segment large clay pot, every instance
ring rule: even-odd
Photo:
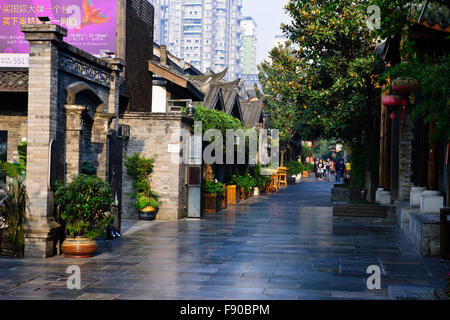
[[[89,258],[93,256],[97,250],[97,245],[95,240],[91,240],[86,237],[77,237],[75,238],[66,238],[62,245],[62,251],[66,257],[71,258]]]
[[[159,210],[159,208],[155,208],[150,206],[144,209],[139,212],[139,219],[143,221],[152,221],[156,219],[156,216]]]

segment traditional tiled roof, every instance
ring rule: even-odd
[[[20,69],[4,68],[0,68],[0,91],[28,91],[28,69]]]
[[[186,88],[190,91],[196,96],[200,99],[205,98],[203,93],[194,82],[190,81],[188,77],[179,69],[174,67],[170,65],[164,65],[159,62],[161,61],[154,60],[150,60],[150,68],[152,64],[154,66],[160,69],[156,70],[153,70],[153,72],[160,73],[159,71],[164,70],[163,74],[158,74],[156,75],[161,76],[167,80],[178,84]],[[181,85],[176,79],[180,80],[182,83]]]
[[[215,83],[216,83],[223,79],[226,74],[228,70],[227,68],[222,71],[223,72],[217,73],[213,73],[204,75],[196,76],[190,76],[191,80],[192,80],[200,84]]]
[[[448,28],[450,25],[450,10],[449,1],[445,6],[445,1],[429,1],[426,9],[424,13],[422,21],[420,23],[428,25],[432,27],[434,26],[438,26],[444,29]],[[421,13],[427,1],[422,2],[417,4],[411,4],[411,15],[413,20],[418,21]]]
[[[249,128],[253,128],[262,125],[262,121],[263,111],[262,101],[258,100],[254,101],[242,101],[240,102],[241,108],[243,115],[244,125]]]
[[[209,90],[207,93],[205,97],[204,102],[205,107],[206,107],[210,109],[215,109],[217,104],[217,100],[221,100],[222,105],[224,105],[222,92],[220,86],[216,84],[209,86]]]
[[[239,97],[238,96],[238,86],[240,82],[240,78],[235,80],[231,82],[221,83],[218,85],[221,87],[225,105],[225,108],[228,113],[230,113],[233,106],[235,102]]]

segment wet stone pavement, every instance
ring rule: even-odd
[[[443,288],[443,278],[450,269],[449,264],[442,263],[439,258],[422,258],[397,226],[364,220],[352,221],[331,217],[330,192],[333,183],[306,181],[275,194],[255,197],[219,213],[207,215],[204,220],[184,220],[176,222],[147,222],[125,221],[126,230],[122,239],[99,243],[100,250],[96,257],[86,260],[57,257],[46,259],[20,259],[0,258],[0,299],[187,299],[191,300],[212,299],[251,300],[258,299],[433,299],[433,288]],[[382,271],[381,290],[368,290],[366,285],[367,269],[371,265],[379,265]],[[82,290],[68,290],[66,268],[71,265],[78,265],[81,269]]]

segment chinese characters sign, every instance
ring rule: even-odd
[[[65,41],[91,54],[99,56],[104,51],[115,52],[116,44],[116,28],[117,4],[115,0],[0,0],[0,67],[28,67],[28,59],[29,45],[20,29],[22,24],[40,24],[38,17],[47,17],[52,21],[49,23],[60,25],[68,30],[68,35]]]

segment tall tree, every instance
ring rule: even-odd
[[[302,71],[302,63],[293,49],[288,42],[288,46],[280,46],[273,49],[270,53],[270,61],[264,61],[259,67],[259,77],[262,88],[262,92],[257,92],[264,99],[264,109],[269,117],[271,126],[276,129],[279,129],[279,135],[281,158],[281,165],[284,166],[284,156],[291,141],[298,131],[301,118],[301,113],[297,105],[303,100],[301,93],[301,85],[304,75]]]

